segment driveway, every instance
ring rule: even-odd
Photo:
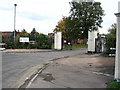
[[[59,59],[51,62],[46,69],[42,71],[42,73],[38,75],[38,76],[32,83],[25,86],[23,87],[32,88],[106,88],[108,81],[109,83],[112,79],[113,81],[114,68],[114,64],[115,58],[113,57],[104,57],[99,54],[88,55],[88,54],[80,54],[78,55],[66,58]]]

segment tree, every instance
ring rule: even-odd
[[[101,3],[99,2],[73,2],[75,1],[71,2],[70,3],[71,8],[70,13],[70,19],[74,22],[75,22],[72,27],[72,25],[68,25],[71,26],[72,29],[74,29],[74,33],[76,33],[76,36],[80,37],[78,36],[82,33],[80,32],[83,32],[84,38],[88,38],[88,31],[95,30],[99,29],[98,28],[98,27],[102,27],[101,25],[102,21],[103,23],[102,16],[104,16],[104,12],[101,6]]]
[[[14,48],[27,48],[28,47],[28,43],[22,42],[22,43],[19,41],[20,37],[29,37],[29,34],[24,28],[16,37],[15,45]]]
[[[55,31],[61,31],[63,33],[63,37],[71,40],[83,39],[87,39],[88,37],[88,31],[97,30],[98,30],[98,27],[102,27],[101,25],[102,21],[103,23],[102,16],[104,16],[104,12],[101,6],[101,3],[99,2],[77,2],[73,1],[71,2],[70,3],[71,8],[70,11],[70,16],[66,17],[63,17],[62,20],[59,21],[54,30]],[[81,0],[83,1],[85,0]]]
[[[20,32],[20,37],[29,37],[29,33],[24,29]]]
[[[111,52],[110,48],[115,48],[116,46],[116,33],[117,27],[116,29],[116,24],[114,24],[116,23],[112,24],[110,28],[109,27],[108,32],[109,32],[106,37],[106,42],[107,52],[105,53],[110,53]]]
[[[38,31],[37,33],[35,28],[34,27],[30,34],[30,40],[32,41],[36,41],[36,37],[39,35]]]
[[[115,22],[114,24],[112,24],[110,28],[108,30],[109,34],[114,34],[116,37],[116,31],[117,27],[116,29],[117,26]]]
[[[5,47],[6,48],[13,48],[14,41],[13,43],[14,40],[13,39],[13,34],[11,35],[7,33],[3,34],[2,35],[2,42],[6,44]]]
[[[43,34],[41,34],[37,36],[37,48],[38,48],[41,49],[39,48],[50,49],[51,47],[51,42],[49,37]]]

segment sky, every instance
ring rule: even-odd
[[[16,30],[18,30],[20,31],[24,29],[28,32],[31,32],[34,27],[39,33],[47,34],[53,32],[53,30],[57,24],[59,20],[61,20],[63,16],[69,16],[70,8],[69,2],[71,2],[71,0],[0,0],[0,31],[13,31],[14,29],[14,4],[17,4],[16,9]],[[105,12],[105,16],[103,17],[103,21],[102,25],[103,27],[99,29],[99,31],[101,34],[105,33],[106,35],[107,31],[113,23],[116,23],[116,17],[114,14],[114,13],[118,13],[118,1],[120,1],[120,0],[95,0],[93,1],[100,2],[103,9]]]

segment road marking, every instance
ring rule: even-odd
[[[98,75],[102,75],[110,77],[114,77],[112,75],[103,73],[101,72],[92,72]]]
[[[33,82],[44,69],[47,68],[48,64],[44,66],[36,73],[36,74],[30,81],[26,87],[27,88],[31,87],[30,86]]]
[[[27,80],[31,79],[32,76],[38,72],[38,70],[39,70],[44,66],[40,64],[41,65],[38,65],[34,67],[32,67],[28,70],[27,71],[17,82],[15,82],[11,88],[19,88],[23,85],[24,85]]]

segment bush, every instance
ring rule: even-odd
[[[40,34],[37,38],[37,48],[40,49],[51,49],[52,48],[52,44],[51,39],[47,36],[43,34]]]
[[[108,90],[112,89],[119,90],[120,90],[120,82],[112,81],[112,82],[108,84],[107,89]]]
[[[116,35],[112,34],[108,34],[106,38],[106,45],[107,49],[106,52],[107,54],[111,53],[110,47],[111,48],[116,48]],[[113,53],[115,53],[114,51]]]

